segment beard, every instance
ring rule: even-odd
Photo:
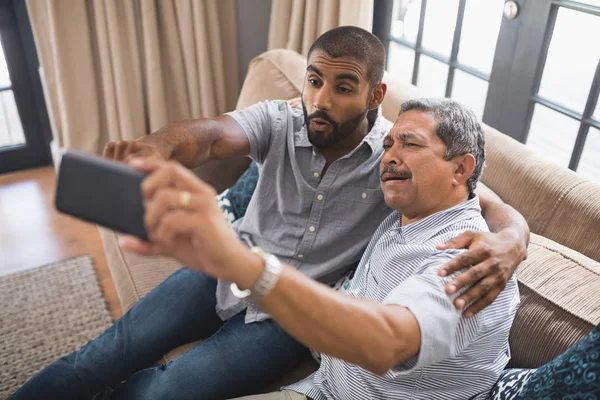
[[[302,100],[302,104],[304,116],[304,121],[307,128],[308,139],[312,145],[318,148],[328,148],[332,147],[339,142],[345,139],[351,135],[365,118],[369,110],[367,108],[357,116],[340,124],[323,111],[317,111],[308,116],[308,113],[304,103]],[[313,132],[310,128],[310,121],[315,118],[319,118],[331,123],[331,132],[325,133]]]

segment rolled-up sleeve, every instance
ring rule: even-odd
[[[230,116],[241,126],[248,138],[250,145],[250,157],[259,164],[263,163],[270,146],[274,120],[280,120],[285,107],[284,101],[265,101],[253,105],[244,109],[227,113]]]
[[[420,351],[416,359],[410,360],[399,369],[405,371],[430,365],[456,355],[477,336],[477,317],[467,320],[462,316],[462,312],[454,307],[453,300],[469,288],[464,288],[459,292],[451,296],[445,293],[445,285],[464,270],[446,277],[441,277],[437,275],[438,268],[460,253],[462,250],[451,250],[436,253],[421,265],[420,273],[407,279],[390,292],[384,300],[384,304],[403,306],[410,310],[417,320],[420,328],[421,336],[421,344]]]

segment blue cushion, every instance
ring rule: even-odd
[[[231,222],[232,222],[244,216],[253,193],[256,188],[259,176],[259,172],[257,164],[253,161],[249,167],[233,186],[217,196],[217,200],[226,218]]]
[[[580,341],[550,362],[536,369],[509,369],[504,372],[490,394],[490,399],[497,400],[553,399],[586,399],[593,400],[600,399],[600,325],[599,325]]]

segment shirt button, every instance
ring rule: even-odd
[[[318,200],[323,200],[324,196],[321,194],[320,193],[317,197]]]
[[[310,226],[309,229],[310,232],[315,232],[316,228],[314,226]]]
[[[367,196],[367,194],[363,192],[362,195],[362,197],[364,200]]]
[[[321,175],[317,172],[314,172],[313,175],[313,176],[317,178]]]
[[[304,255],[302,254],[298,254],[297,257],[299,259],[303,259]]]

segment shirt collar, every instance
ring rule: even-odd
[[[422,243],[430,239],[450,225],[466,220],[481,216],[481,209],[478,195],[474,194],[472,198],[466,200],[450,208],[438,212],[406,226],[401,226],[401,214],[396,211],[397,219],[395,227],[402,235],[406,243]]]

